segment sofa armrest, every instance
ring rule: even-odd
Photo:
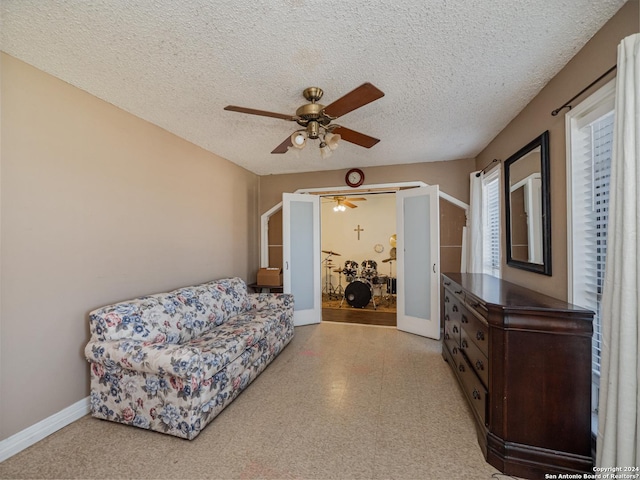
[[[152,343],[129,339],[107,341],[90,341],[85,348],[85,356],[89,362],[97,365],[91,367],[98,370],[93,372],[101,375],[105,372],[118,372],[122,369],[159,375],[169,375],[182,378],[200,377],[203,373],[203,363],[201,355],[197,348],[178,344],[162,343]]]
[[[292,294],[278,293],[248,293],[248,301],[252,309],[257,311],[279,309],[288,307],[293,309],[294,303],[294,298]]]

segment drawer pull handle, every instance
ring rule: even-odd
[[[450,318],[448,314],[445,314],[445,322],[450,320]]]
[[[476,336],[477,340],[481,340],[481,341],[485,339],[484,332],[480,330],[479,329]]]
[[[455,303],[452,308],[453,313],[454,312],[458,312],[459,310],[457,305]]]
[[[459,371],[461,372],[465,372],[465,369],[464,364],[460,364],[459,367]]]
[[[459,331],[456,325],[455,327],[454,325],[453,329],[453,333],[459,333]]]
[[[450,338],[448,333],[445,333],[445,340],[449,340],[449,338]]]
[[[462,292],[462,290],[458,290],[460,291],[455,291],[456,296],[457,295],[460,295]]]
[[[468,348],[468,342],[466,340],[462,340],[461,347],[464,348]]]
[[[482,361],[480,360],[479,360],[475,363],[476,369],[481,371],[484,370],[484,366]]]
[[[457,355],[458,353],[458,348],[456,347],[454,347],[452,351],[453,355]]]
[[[473,394],[473,398],[479,400],[481,399],[481,394],[475,389],[474,388]]]
[[[445,281],[444,284],[446,286],[450,286],[451,284],[451,282]]]
[[[467,317],[465,316],[467,315],[462,314],[461,319],[462,323],[469,323],[469,321]]]
[[[445,300],[444,298],[445,303],[449,303],[450,301],[448,296],[445,296]]]

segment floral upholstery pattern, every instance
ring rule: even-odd
[[[262,371],[293,338],[293,296],[288,294],[248,294],[243,279],[234,278],[216,281],[163,294],[152,295],[100,308],[90,313],[91,339],[84,350],[91,367],[91,411],[95,417],[154,430],[191,440]]]
[[[94,310],[90,315],[90,333],[98,340],[134,339],[154,343],[182,343],[200,335],[215,325],[221,325],[231,317],[250,309],[249,298],[245,282],[240,277],[215,281],[196,286],[183,288],[167,293],[146,296]]]

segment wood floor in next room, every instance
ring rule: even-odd
[[[396,297],[391,295],[387,296],[375,296],[364,307],[355,307],[337,297],[329,298],[329,296],[323,294],[322,311],[322,321],[328,321],[333,322],[395,327],[397,325],[396,316]]]

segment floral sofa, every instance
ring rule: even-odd
[[[90,340],[85,349],[91,372],[91,412],[95,417],[153,430],[192,440],[217,415],[274,359],[293,337],[293,296],[288,294],[248,294],[245,282],[239,278],[230,278],[106,306],[90,313]]]

